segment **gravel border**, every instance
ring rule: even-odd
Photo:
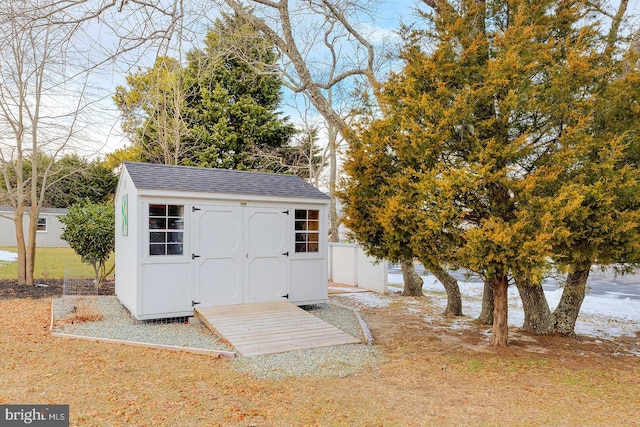
[[[115,296],[94,296],[92,297],[65,297],[52,300],[52,314],[51,327],[52,335],[65,337],[116,342],[223,356],[233,356],[234,349],[227,345],[201,322],[188,322],[188,318],[182,318],[172,322],[164,321],[139,321],[132,317],[128,311]],[[350,375],[363,368],[373,368],[383,361],[383,357],[379,350],[368,344],[352,344],[293,351],[284,353],[245,357],[238,355],[230,365],[234,371],[248,373],[258,378],[272,378],[320,376],[344,377]],[[355,310],[329,303],[302,307],[307,311],[351,335],[368,342],[370,334]],[[82,304],[89,304],[91,310],[102,315],[102,320],[87,322],[74,322],[73,318],[79,313]]]
[[[238,357],[231,362],[231,366],[234,371],[248,373],[258,378],[269,379],[280,379],[288,377],[346,377],[364,369],[374,369],[385,360],[383,355],[376,347],[363,344],[351,344],[338,346],[326,347],[249,357]]]
[[[204,353],[234,357],[234,349],[225,344],[202,323],[189,324],[186,318],[181,318],[170,321],[139,321],[132,317],[129,312],[119,301],[116,296],[86,296],[84,297],[65,297],[52,300],[52,333],[60,336],[84,338],[131,343],[155,347]],[[81,309],[80,307],[88,305],[90,311],[95,311],[103,316],[103,320],[84,322],[74,322],[73,318]]]

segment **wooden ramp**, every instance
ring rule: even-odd
[[[327,323],[287,301],[272,302],[210,307],[196,307],[196,313],[208,327],[225,339],[242,355],[249,356],[284,352],[296,350],[345,344],[360,343],[358,339]]]

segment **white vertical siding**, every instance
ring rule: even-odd
[[[138,283],[141,278],[140,265],[140,241],[139,234],[143,228],[141,222],[140,207],[141,203],[138,199],[136,190],[124,167],[116,190],[115,203],[115,288],[116,294],[122,303],[134,314],[140,310],[139,290]],[[128,223],[126,235],[123,235],[123,198],[126,194],[127,206],[126,212]]]
[[[36,235],[36,246],[41,247],[69,247],[68,243],[60,238],[63,231],[63,225],[59,219],[64,213],[61,213],[65,210],[57,209],[53,212],[48,212],[46,208],[40,213],[40,217],[47,218],[47,231],[38,231]],[[17,245],[15,233],[15,227],[13,219],[13,211],[9,208],[0,208],[0,246],[5,246],[14,247]],[[26,213],[23,219],[23,229],[25,233],[25,240],[27,237],[30,216]]]

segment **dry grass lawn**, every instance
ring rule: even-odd
[[[233,371],[229,360],[197,355],[109,344],[54,338],[49,333],[51,299],[0,299],[0,349],[2,356],[0,367],[0,403],[64,403],[69,405],[72,426],[332,426],[533,425],[573,426],[578,425],[640,425],[640,358],[622,351],[639,344],[636,338],[614,342],[557,338],[531,338],[512,333],[512,346],[501,350],[489,348],[483,327],[461,331],[427,325],[422,318],[431,310],[428,300],[412,305],[412,311],[397,297],[398,301],[385,308],[366,308],[361,312],[387,361],[379,366],[344,378],[289,378],[282,380],[261,380]]]

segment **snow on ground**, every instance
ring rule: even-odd
[[[576,334],[602,338],[623,337],[636,337],[640,330],[640,300],[625,298],[614,298],[604,295],[586,295],[575,328]],[[469,281],[459,280],[463,303],[463,312],[466,316],[474,318],[479,315],[481,308],[483,285],[481,281]],[[524,315],[520,298],[516,287],[512,285],[509,289],[509,326],[521,327],[524,320]],[[428,274],[421,276],[425,282],[423,288],[425,293],[439,303],[444,310],[446,306],[446,295],[442,286],[434,276]],[[551,310],[555,309],[559,302],[562,292],[562,288],[551,291],[544,291]],[[401,291],[403,282],[402,275],[389,273],[388,280],[390,291]],[[453,322],[452,327],[462,327],[462,322]],[[381,296],[375,296],[376,300],[380,300]],[[424,319],[429,322],[429,318]]]
[[[383,295],[372,292],[367,292],[363,293],[358,293],[336,294],[335,297],[345,297],[350,299],[356,306],[372,308],[382,308],[387,307],[390,303],[390,299]]]
[[[17,261],[17,253],[5,251],[0,251],[0,262],[12,262]]]

